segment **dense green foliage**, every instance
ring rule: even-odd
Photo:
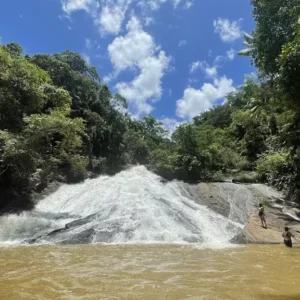
[[[42,191],[50,181],[57,180],[68,182],[75,182],[83,179],[92,174],[109,173],[114,173],[124,166],[138,163],[149,164],[151,159],[151,152],[165,144],[165,137],[166,133],[161,123],[151,116],[145,116],[142,120],[136,121],[131,119],[129,115],[122,113],[127,107],[126,99],[117,94],[111,94],[107,86],[102,84],[95,68],[88,66],[78,54],[68,51],[59,54],[47,55],[22,56],[22,48],[17,44],[13,43],[0,47],[0,197],[0,210],[12,202],[18,206],[27,205],[30,201],[30,193]]]
[[[22,47],[16,43],[0,46],[0,210],[14,203],[18,207],[30,202],[30,194],[43,190],[52,180],[75,182],[93,174],[114,173],[126,165],[143,164],[167,179],[179,179],[194,182],[200,180],[218,180],[228,177],[247,182],[264,181],[286,190],[289,196],[295,199],[300,195],[300,107],[299,103],[300,87],[300,13],[298,0],[252,0],[254,18],[256,22],[256,29],[249,35],[245,33],[245,49],[241,51],[241,55],[251,56],[253,62],[258,69],[258,74],[247,77],[242,87],[227,96],[226,103],[201,114],[191,122],[180,125],[170,139],[159,121],[149,115],[140,120],[134,120],[125,112],[127,107],[126,99],[117,94],[112,94],[106,85],[102,84],[96,69],[87,65],[80,55],[69,51],[52,55],[22,56]]]

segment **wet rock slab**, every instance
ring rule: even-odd
[[[249,219],[248,223],[242,233],[239,234],[230,241],[235,244],[279,244],[283,243],[282,234],[285,226],[289,227],[291,231],[295,237],[293,240],[294,243],[300,243],[300,222],[287,215],[279,208],[270,207],[265,209],[266,213],[266,220],[268,227],[267,229],[262,227],[260,220],[257,214],[252,214]]]

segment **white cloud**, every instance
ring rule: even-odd
[[[234,49],[230,49],[230,50],[226,52],[227,56],[227,58],[231,61],[235,58],[236,52]]]
[[[190,73],[193,73],[197,70],[202,70],[206,76],[206,77],[211,79],[213,81],[210,83],[204,83],[200,89],[196,89],[190,86],[184,90],[183,98],[177,101],[177,108],[176,112],[178,117],[191,119],[196,116],[200,113],[209,109],[215,105],[217,101],[225,97],[229,93],[235,90],[232,79],[228,79],[226,76],[218,77],[218,69],[222,67],[222,63],[229,60],[233,60],[236,52],[232,49],[226,52],[226,56],[222,56],[220,55],[215,58],[211,67],[206,61],[197,61],[193,62],[190,66]],[[189,79],[189,83],[192,84],[194,79]]]
[[[99,28],[101,33],[119,34],[122,24],[125,18],[126,13],[132,0],[102,0],[101,3],[96,0],[62,0],[62,9],[69,15],[74,12],[82,10],[87,11],[94,20],[95,25]]]
[[[169,89],[168,92],[169,97],[171,97],[173,93],[172,89]]]
[[[165,52],[160,50],[155,43],[151,35],[144,31],[138,19],[134,15],[126,26],[128,33],[124,36],[117,37],[108,47],[108,52],[115,71],[116,75],[122,71],[128,69],[134,69],[139,70],[139,74],[130,82],[121,82],[116,85],[118,92],[127,99],[134,109],[136,114],[140,115],[150,113],[153,108],[150,103],[160,99],[162,92],[161,81],[168,66],[170,61],[170,58],[166,56]]]
[[[225,62],[234,60],[234,59],[236,55],[236,51],[233,49],[231,49],[225,52],[227,53],[224,55],[220,55],[216,56],[214,60],[213,65],[218,67],[219,69]]]
[[[125,18],[125,15],[131,2],[131,0],[118,0],[114,2],[116,3],[111,4],[111,2],[109,2],[103,7],[102,8],[99,19],[95,21],[96,24],[100,24],[101,31],[105,33],[116,34],[120,32],[122,24]]]
[[[158,120],[163,123],[163,125],[164,129],[168,131],[169,133],[169,137],[171,137],[171,136],[175,130],[182,122],[180,122],[173,118],[165,118]]]
[[[118,74],[116,72],[112,72],[112,73],[104,77],[103,78],[103,82],[106,84],[110,83],[110,82],[116,78]]]
[[[153,24],[154,24],[154,19],[152,17],[146,16],[144,19],[144,24],[145,26],[149,26]]]
[[[193,0],[186,0],[184,7],[184,9],[189,9],[192,5],[193,7]],[[173,2],[174,8],[177,8],[180,3],[183,1],[181,0],[172,0]]]
[[[68,14],[69,14],[76,11],[83,10],[89,12],[92,7],[96,5],[96,1],[94,0],[62,0],[62,9]]]
[[[155,51],[156,46],[153,39],[151,35],[142,30],[141,26],[138,19],[136,17],[132,17],[127,26],[128,31],[127,35],[118,37],[108,46],[108,52],[114,67],[117,71],[121,71],[130,67],[134,67],[138,66],[139,62],[144,60],[153,55]]]
[[[173,4],[173,8],[176,9],[180,6],[185,9],[189,9],[193,4],[193,1],[195,0],[136,0],[137,6],[141,8],[143,16],[144,15],[150,15],[148,14],[152,12],[150,11],[155,11],[159,9],[161,6],[162,5],[168,2],[171,2],[169,3]]]
[[[148,7],[152,10],[158,10],[161,5],[162,4],[166,2],[166,0],[143,0],[138,2],[143,6]]]
[[[90,15],[94,21],[94,25],[98,27],[101,34],[112,34],[117,35],[121,31],[123,23],[130,8],[131,15],[137,13],[140,8],[141,10],[142,18],[146,27],[155,22],[151,16],[151,12],[159,9],[162,4],[169,2],[173,3],[175,9],[182,0],[60,0],[62,4],[62,8],[68,18],[71,20],[70,15],[77,11],[84,11]],[[192,4],[192,0],[186,0],[185,7],[183,8],[189,8]],[[135,4],[134,6],[130,4]]]
[[[222,55],[219,55],[215,57],[214,61],[214,65],[219,65],[225,61],[226,61],[226,58],[228,58]]]
[[[212,77],[212,78],[217,76],[217,68],[216,66],[210,67],[208,65],[204,67],[204,71],[207,77]]]
[[[242,33],[240,27],[240,23],[239,25],[240,20],[231,22],[227,19],[219,18],[218,20],[214,20],[213,24],[214,26],[214,31],[219,34],[222,41],[227,42],[231,42],[241,37]]]
[[[184,7],[186,9],[188,9],[192,7],[194,3],[191,1],[187,1]]]
[[[201,62],[199,61],[195,61],[197,62],[193,62],[190,66],[190,73],[193,73],[197,70],[201,68]]]
[[[204,72],[207,77],[212,77],[212,78],[217,76],[217,66],[215,65],[214,64],[211,68],[204,60],[203,62],[197,61],[195,62],[193,62],[190,67],[190,73],[194,73],[195,72],[199,69],[200,69]]]
[[[139,63],[140,70],[140,74],[129,83],[122,82],[117,84],[116,87],[121,95],[125,97],[128,101],[132,103],[135,109],[140,114],[146,114],[152,112],[152,106],[147,103],[147,99],[153,102],[160,99],[162,93],[161,80],[167,67],[169,63],[169,59],[162,50],[158,57],[154,56],[150,57],[143,61]]]
[[[91,60],[89,56],[85,53],[83,53],[82,56],[84,60],[85,60],[88,65],[92,64],[91,63]]]
[[[187,41],[185,40],[180,40],[178,44],[178,47],[182,48],[183,47],[187,45]]]
[[[190,119],[196,116],[200,113],[208,110],[215,104],[217,100],[224,98],[227,94],[235,90],[232,79],[228,79],[225,75],[224,77],[214,79],[213,83],[204,83],[202,87],[198,90],[191,87],[188,87],[184,92],[183,98],[177,101],[177,108],[176,112],[179,117],[184,118],[188,118]]]

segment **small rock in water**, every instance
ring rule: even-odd
[[[240,232],[240,233],[233,237],[230,241],[230,243],[235,244],[247,244],[247,240],[245,235],[244,232]]]

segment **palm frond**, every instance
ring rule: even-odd
[[[253,51],[253,50],[252,48],[249,48],[245,49],[238,51],[238,55],[243,56],[251,56],[251,55]]]
[[[248,33],[244,32],[244,38],[247,43],[252,44],[253,44],[253,40],[254,40],[253,36],[249,35]]]

